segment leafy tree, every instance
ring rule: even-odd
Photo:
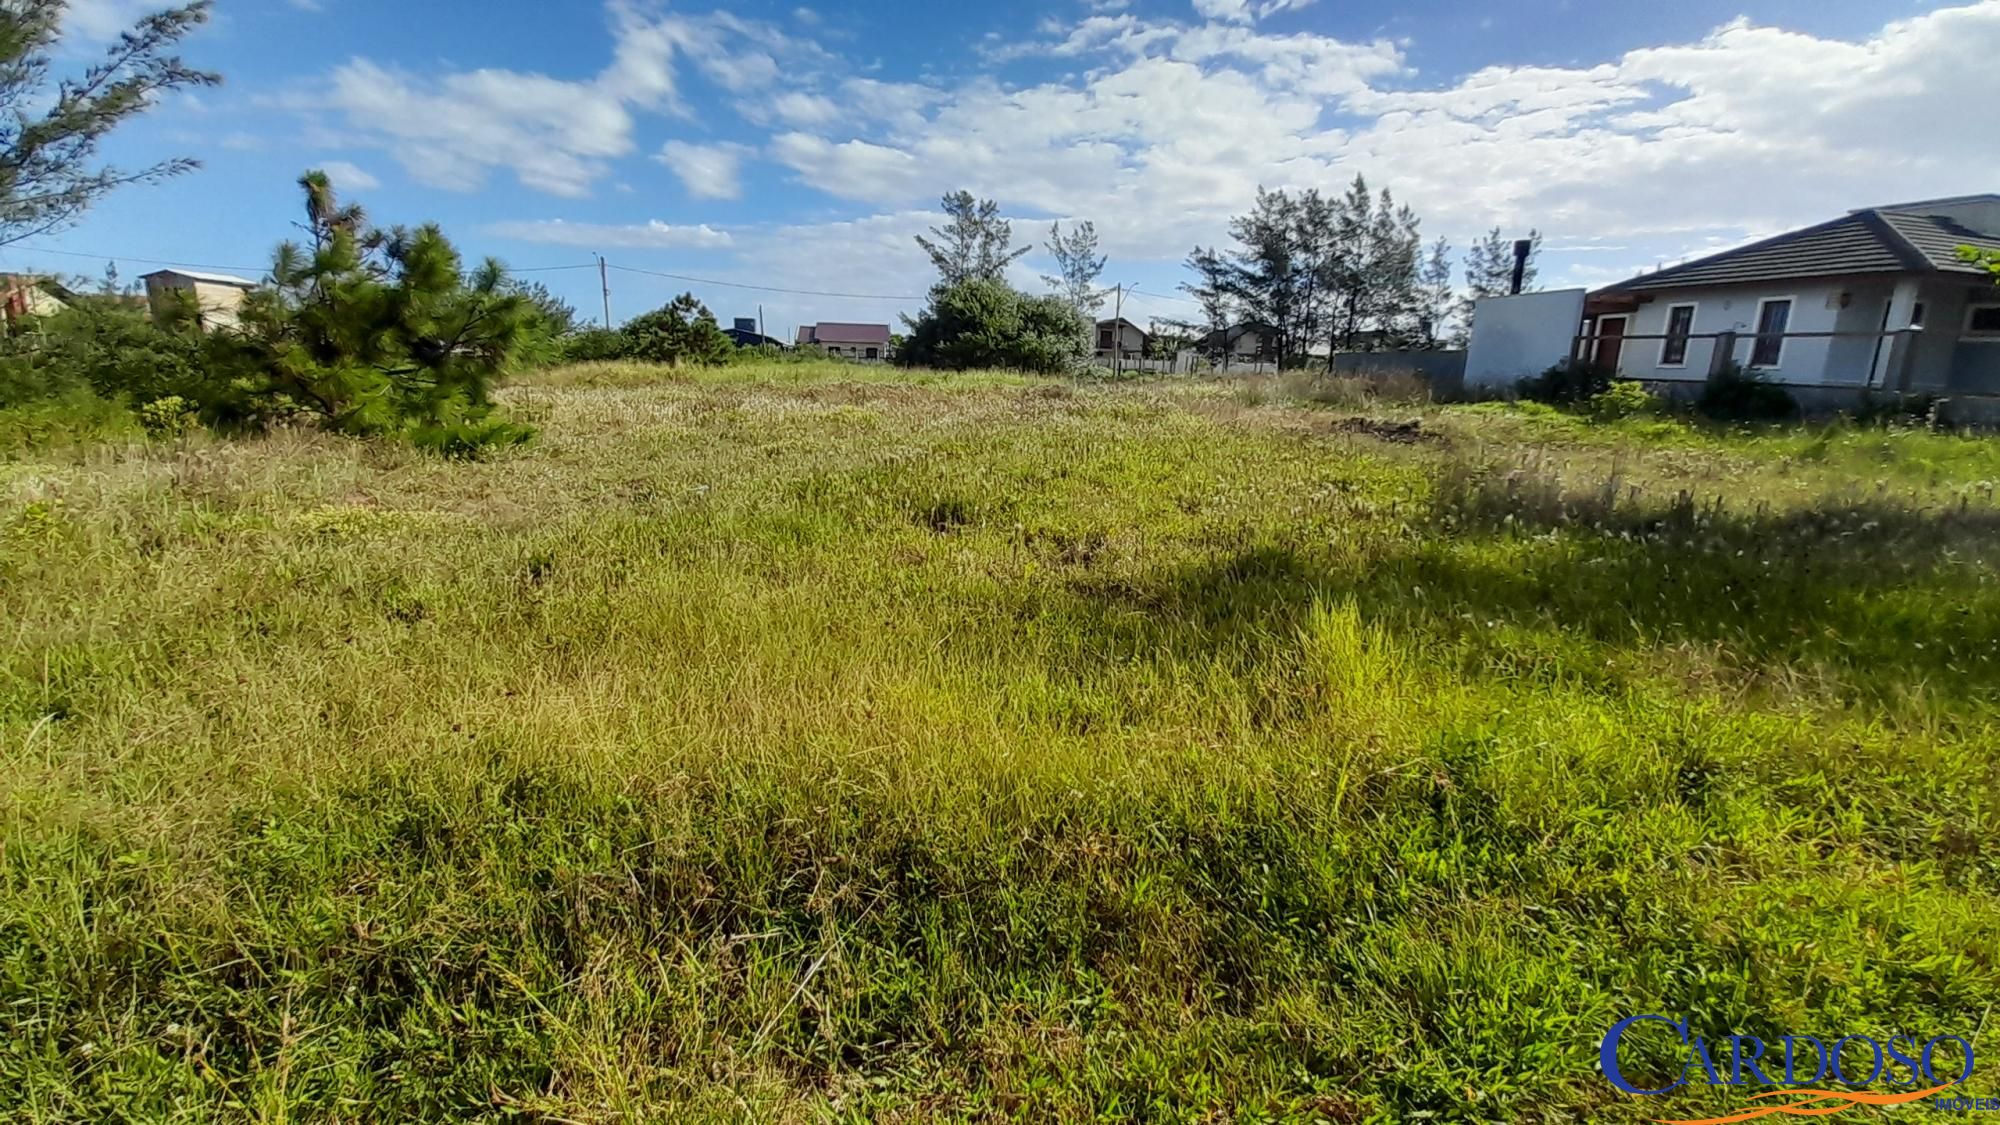
[[[1059,223],[1052,223],[1046,248],[1058,265],[1055,275],[1042,275],[1042,281],[1052,288],[1083,316],[1093,319],[1105,302],[1096,284],[1109,259],[1097,253],[1099,242],[1093,223],[1086,221],[1074,225],[1069,235],[1063,235]]]
[[[977,278],[944,287],[934,294],[930,306],[917,318],[908,322],[908,338],[896,356],[900,364],[944,369],[1003,368],[1042,373],[1065,373],[1080,367],[1089,353],[1089,327],[1084,317],[1059,296],[1026,296],[997,279]]]
[[[132,171],[95,163],[98,145],[123,122],[145,111],[167,93],[183,88],[216,85],[220,76],[188,67],[170,48],[209,18],[210,0],[200,0],[144,17],[107,49],[103,57],[77,74],[49,84],[69,0],[7,0],[0,4],[0,246],[68,226],[101,197],[123,185],[157,181],[198,167],[192,159],[174,158]]]
[[[940,203],[949,221],[944,227],[932,227],[930,238],[916,236],[917,243],[931,259],[941,277],[935,289],[942,291],[969,280],[1003,281],[1006,267],[1030,251],[1030,247],[1013,248],[1011,223],[999,216],[998,204],[992,200],[976,200],[971,193],[963,190],[944,196]]]
[[[360,434],[401,433],[424,445],[455,454],[471,453],[486,445],[524,441],[532,432],[496,414],[489,390],[528,337],[535,313],[528,300],[507,290],[503,268],[491,258],[467,275],[457,252],[435,225],[384,231],[368,226],[360,207],[339,205],[327,176],[317,171],[301,176],[312,248],[286,242],[275,253],[269,283],[245,297],[239,331],[216,332],[217,366],[229,381],[206,389],[204,408],[213,420],[255,420],[294,410],[316,415],[333,428]]]
[[[721,329],[709,309],[690,293],[683,293],[661,308],[632,319],[618,329],[627,342],[623,358],[660,363],[687,363],[711,365],[722,363],[733,349],[733,343]]]

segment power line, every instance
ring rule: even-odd
[[[613,264],[610,268],[618,271],[692,283],[794,295],[875,300],[919,301],[925,298],[905,295],[859,294],[796,289],[731,282],[641,269]]]
[[[61,250],[21,244],[17,248],[29,252],[104,261],[121,261],[134,263],[200,269],[230,270],[246,272],[264,272],[269,266],[228,265],[154,259],[123,254],[106,254]],[[515,268],[509,267],[508,274],[595,268],[595,262],[581,264]]]
[[[160,260],[119,254],[98,254],[86,252],[67,251],[22,244],[19,249],[37,253],[98,260],[123,261],[136,263],[189,268],[246,271],[263,271],[265,266],[223,265],[211,263],[200,263]]]

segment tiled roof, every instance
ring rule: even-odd
[[[1980,271],[1959,260],[1956,248],[1967,244],[2000,250],[2000,232],[1978,232],[1951,215],[1933,213],[1933,205],[1914,204],[1864,209],[1831,221],[1624,281],[1599,292],[1639,292],[1664,289],[1878,273],[1941,272],[1974,274]]]
[[[1878,212],[1883,221],[1899,236],[1914,248],[1936,269],[1952,272],[1981,273],[1980,269],[1961,260],[1957,252],[1959,247],[1969,245],[1985,249],[2000,250],[2000,234],[1976,231],[1947,216],[1883,210]]]
[[[889,326],[883,324],[821,323],[812,327],[812,334],[808,342],[824,345],[889,345],[891,333]]]

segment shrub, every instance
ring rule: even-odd
[[[1611,420],[1658,413],[1663,405],[1660,399],[1646,391],[1641,382],[1630,380],[1613,381],[1607,389],[1589,399],[1587,405],[1589,412],[1598,419]]]
[[[561,356],[564,361],[572,363],[614,361],[629,358],[629,340],[618,330],[593,326],[573,333],[564,339]]]
[[[1552,366],[1540,375],[1521,380],[1517,385],[1518,395],[1528,400],[1556,405],[1570,405],[1586,402],[1609,390],[1614,380],[1614,372],[1595,363],[1570,359]]]
[[[896,357],[899,364],[953,370],[980,368],[1007,368],[1039,373],[1064,374],[1081,369],[1089,352],[1089,328],[1080,312],[1055,296],[1028,296],[997,280],[969,280],[941,288],[934,294],[931,306],[909,325],[908,339]]]
[[[1738,364],[1732,363],[1710,376],[1696,404],[1697,411],[1705,417],[1723,421],[1778,421],[1793,418],[1799,413],[1798,403],[1783,388],[1768,382],[1756,373],[1746,371]]]
[[[145,404],[138,411],[139,421],[148,434],[155,437],[170,438],[183,436],[197,427],[199,422],[194,403],[178,395],[169,395]]]
[[[37,323],[34,330],[8,339],[0,349],[0,405],[62,395],[84,386],[103,398],[145,402],[175,394],[194,400],[208,378],[208,344],[189,324],[178,320],[157,326],[144,312],[125,307],[86,302]]]
[[[509,288],[503,269],[492,259],[467,274],[455,249],[435,225],[382,231],[368,226],[359,207],[339,207],[326,175],[311,171],[301,178],[312,248],[283,244],[274,257],[270,283],[245,297],[239,330],[211,334],[208,377],[201,389],[205,418],[258,425],[303,410],[331,428],[358,434],[399,433],[441,448],[455,443],[434,443],[424,436],[445,431],[465,441],[482,434],[500,442],[521,440],[522,428],[493,421],[492,386],[523,353],[540,318],[531,300]]]
[[[667,305],[629,321],[618,330],[625,340],[626,351],[620,358],[662,363],[718,364],[723,362],[735,345],[720,329],[712,313],[691,294],[682,294]]]

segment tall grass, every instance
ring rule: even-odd
[[[537,446],[479,464],[313,434],[15,458],[0,467],[0,1056],[0,1105],[9,1119],[700,1119],[1639,1120],[1740,1106],[1740,1098],[1626,1099],[1594,1072],[1596,1041],[1622,1015],[1671,1011],[1719,1034],[1935,1029],[1995,1046],[1985,1012],[2000,981],[1995,534],[1981,446],[1933,434],[1898,449],[1927,463],[1850,489],[1843,434],[1811,461],[1790,437],[1549,430],[1524,413],[1420,406],[1424,442],[1212,387],[1149,383],[1100,389],[986,376],[916,385],[867,368],[679,380],[623,368],[562,373],[507,392],[543,433]]]

